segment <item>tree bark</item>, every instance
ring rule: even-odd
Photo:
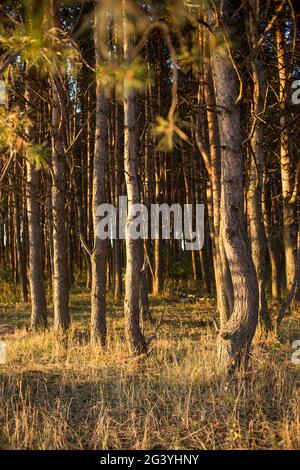
[[[214,267],[218,309],[221,327],[225,324],[229,317],[232,310],[233,302],[233,294],[231,278],[220,232],[220,212],[221,190],[221,158],[219,128],[215,94],[212,73],[211,58],[208,41],[208,32],[204,29],[203,38],[203,52],[204,56],[203,69],[203,95],[206,109],[206,113],[209,147],[205,149],[199,140],[199,133],[196,139],[200,153],[206,152],[208,156],[208,164],[207,168],[210,180],[207,190],[207,196],[209,216],[211,221],[211,233],[212,247],[214,259]],[[200,105],[201,96],[200,87],[198,94],[198,100]]]
[[[218,339],[218,348],[221,370],[232,371],[240,365],[247,365],[249,352],[253,336],[257,325],[258,313],[258,288],[255,270],[251,255],[249,241],[247,237],[243,205],[243,157],[241,145],[241,127],[239,106],[236,101],[238,94],[238,83],[236,73],[227,48],[221,51],[217,46],[212,51],[212,58],[220,134],[221,156],[221,183],[220,230],[231,275],[234,295],[234,302],[232,314],[220,331]],[[217,25],[214,31],[220,35],[227,31],[229,14],[228,9],[229,1],[225,0],[224,2],[215,2],[220,17],[215,18]]]
[[[140,202],[140,194],[138,185],[137,170],[136,166],[138,145],[136,141],[137,137],[136,130],[137,122],[137,118],[135,106],[135,91],[124,84],[124,94],[123,98],[124,112],[124,165],[128,202],[126,226],[126,263],[125,286],[124,312],[125,316],[125,331],[130,349],[133,354],[139,354],[147,352],[146,342],[140,327],[140,292],[141,270],[142,266],[140,252],[141,239],[134,240],[130,237],[129,226],[134,218],[133,205]],[[123,0],[123,31],[124,57],[126,62],[129,63],[131,59],[132,45],[131,25],[129,24],[126,11],[127,1]]]
[[[283,237],[285,256],[286,287],[289,291],[292,286],[295,275],[296,267],[296,220],[295,205],[290,202],[293,192],[291,175],[292,161],[290,135],[290,130],[288,125],[289,113],[288,97],[289,75],[286,54],[286,42],[284,22],[284,17],[282,14],[279,19],[276,34],[276,39],[278,63],[279,85],[280,121],[280,150],[281,178],[283,205]]]
[[[93,212],[93,221],[94,243],[91,259],[92,282],[91,299],[91,340],[100,342],[103,348],[105,346],[107,329],[106,322],[106,275],[108,248],[108,241],[100,239],[97,235],[97,224],[99,220],[97,213],[98,206],[106,202],[106,180],[105,176],[106,170],[105,160],[108,159],[108,110],[107,97],[98,77],[96,80],[96,118],[95,147],[93,167],[93,198],[92,202]],[[100,50],[101,33],[99,19],[97,9],[95,15],[95,47],[96,67],[101,65],[102,60]],[[99,9],[101,2],[98,1]]]
[[[275,302],[279,302],[281,297],[280,284],[280,277],[279,273],[280,267],[278,252],[274,238],[277,232],[279,233],[278,225],[278,221],[276,219],[276,214],[275,199],[272,190],[267,182],[266,165],[265,165],[263,181],[263,214],[266,237],[269,256],[271,268],[271,286],[272,298]]]
[[[40,186],[40,171],[36,169],[36,166],[27,160],[26,164],[27,174],[27,182],[26,186],[28,219],[29,245],[29,274],[31,301],[31,327],[35,330],[47,327],[47,314],[46,299],[44,285],[43,258],[44,253],[43,246],[43,241],[40,206],[39,200]],[[30,91],[34,83],[37,78],[35,74],[30,73],[28,77],[31,81],[26,94],[28,104],[29,112],[37,112],[38,101],[35,94]],[[28,133],[30,140],[37,140],[35,135],[37,123],[33,121],[32,126],[28,129]]]
[[[15,234],[16,250],[16,256],[18,272],[18,278],[20,282],[21,288],[22,300],[27,303],[28,299],[27,276],[26,255],[24,247],[24,218],[22,221],[21,217],[22,207],[21,209],[22,202],[21,198],[22,194],[19,193],[15,186],[13,193],[14,213]],[[15,164],[15,174],[19,175],[18,174],[17,168]]]
[[[253,95],[250,144],[250,180],[248,196],[249,221],[251,244],[252,256],[256,271],[259,293],[259,318],[267,332],[272,328],[272,325],[266,297],[266,251],[267,247],[263,221],[262,208],[263,176],[265,156],[264,153],[264,132],[261,119],[264,112],[264,108],[266,95],[266,83],[263,63],[259,53],[251,62],[253,81]],[[257,0],[249,0],[249,42],[250,48],[256,48],[259,40],[259,33],[257,27],[257,20],[260,16],[260,12]]]
[[[67,331],[70,325],[69,300],[68,261],[68,255],[65,201],[65,160],[63,140],[64,120],[64,97],[61,80],[62,76],[56,75],[51,78],[52,106],[52,114],[51,118],[52,124],[52,201],[53,223],[53,278],[52,282],[53,286],[54,328],[63,332]],[[56,27],[56,2],[51,0],[50,11],[51,27]]]
[[[296,269],[292,285],[286,300],[285,301],[282,305],[276,321],[276,330],[278,331],[279,328],[285,315],[286,311],[290,306],[293,300],[296,298],[297,294],[297,289],[299,289],[300,279],[300,224],[298,224],[297,247],[297,256]]]

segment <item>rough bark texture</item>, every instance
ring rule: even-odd
[[[46,301],[44,285],[43,260],[43,254],[42,231],[40,219],[40,213],[39,200],[38,202],[40,181],[39,173],[31,163],[27,162],[27,191],[28,219],[29,241],[29,274],[31,301],[32,308],[31,315],[31,328],[36,329],[47,327],[47,316]]]
[[[121,193],[122,185],[121,159],[123,158],[122,151],[120,129],[119,103],[117,101],[115,104],[115,111],[114,115],[115,119],[114,133],[114,168],[115,176],[114,180],[115,184],[115,201],[115,207],[118,208],[119,202],[119,197]],[[119,303],[122,297],[122,292],[123,288],[122,281],[122,240],[118,240],[119,228],[119,214],[117,210],[117,224],[116,222],[117,239],[113,241],[113,249],[114,271],[114,298],[115,302]]]
[[[153,294],[156,296],[162,292],[163,288],[163,244],[161,230],[159,230],[158,238],[153,241],[154,247],[154,266],[153,289]],[[161,203],[163,173],[163,154],[159,151],[155,151],[154,154],[155,185],[155,203],[159,204]],[[157,95],[157,102],[156,104],[159,110],[161,109],[161,66],[160,61],[157,65],[158,86]],[[159,60],[161,60],[161,46],[159,52]]]
[[[96,121],[95,144],[95,150],[93,168],[93,201],[92,199],[93,211],[94,245],[91,260],[92,280],[91,303],[91,337],[92,341],[100,341],[101,345],[105,347],[106,337],[106,301],[105,297],[106,285],[106,278],[107,256],[108,247],[107,240],[102,240],[97,237],[97,224],[99,219],[97,215],[97,209],[99,205],[105,203],[106,199],[105,182],[105,172],[106,168],[105,161],[108,157],[108,114],[107,99],[103,89],[98,78],[96,85]],[[95,47],[96,65],[101,65],[100,44],[100,25],[98,22],[96,11],[95,24]]]
[[[40,206],[39,200],[40,182],[40,173],[34,164],[27,160],[26,164],[27,176],[26,192],[27,196],[28,225],[29,245],[29,274],[31,305],[31,328],[36,329],[45,328],[47,325],[47,316],[46,299],[44,285],[43,258],[44,253],[43,246],[43,241]],[[30,109],[37,110],[38,101],[35,94],[30,91],[34,83],[30,83],[26,96]],[[28,130],[28,134],[34,142],[36,139],[36,123],[32,122],[32,126]],[[32,73],[26,78],[35,80],[36,76]]]
[[[18,279],[20,280],[21,288],[22,300],[26,303],[28,300],[27,276],[26,261],[26,255],[24,243],[24,219],[21,225],[21,198],[19,192],[15,189],[13,193],[14,222],[16,229],[16,253],[17,269]],[[17,169],[15,173],[18,173]]]
[[[211,183],[213,210],[214,240],[213,246],[215,251],[214,262],[218,308],[220,317],[220,323],[221,327],[225,324],[231,312],[233,295],[231,279],[220,233],[220,212],[221,190],[221,166],[220,143],[219,131],[215,96],[209,48],[208,43],[208,34],[206,30],[204,33],[204,66],[204,95],[206,107],[211,163]]]
[[[286,56],[286,52],[284,24],[284,18],[282,15],[278,21],[278,26],[276,32],[276,37],[278,61],[279,87],[280,115],[280,151],[281,177],[283,204],[283,238],[285,254],[285,262],[286,284],[287,288],[291,289],[295,275],[296,267],[296,222],[295,206],[290,201],[293,189],[292,186],[291,169],[292,161],[290,135],[288,123],[289,119],[288,91],[289,81],[289,75]]]
[[[271,267],[271,286],[272,298],[275,302],[279,302],[281,297],[280,282],[280,277],[279,273],[280,267],[278,250],[276,246],[275,237],[276,233],[279,231],[278,226],[278,221],[276,220],[276,216],[275,199],[272,195],[272,191],[269,184],[267,184],[267,179],[266,170],[265,168],[263,179],[263,216],[268,249]],[[268,200],[268,199],[271,199],[270,204]]]
[[[141,239],[131,239],[129,232],[129,225],[134,219],[133,204],[140,203],[140,197],[136,167],[137,161],[137,150],[138,146],[136,140],[137,136],[136,131],[137,119],[135,107],[135,94],[133,89],[124,86],[124,95],[123,99],[124,109],[124,165],[128,202],[128,207],[126,225],[126,263],[125,286],[124,312],[125,316],[125,330],[130,349],[133,354],[140,354],[147,351],[146,343],[140,327],[140,283],[142,263],[141,262],[140,249]],[[124,18],[123,22],[124,34],[124,52],[125,60],[130,61],[131,46],[130,27],[127,20],[126,13],[126,8],[127,2],[123,0],[123,14]]]
[[[216,103],[218,107],[218,118],[220,133],[221,155],[221,181],[222,185],[221,196],[221,233],[232,279],[234,298],[233,310],[229,320],[220,331],[218,341],[220,364],[222,370],[232,370],[241,364],[246,365],[252,339],[256,328],[258,316],[258,288],[255,270],[251,255],[249,241],[247,237],[243,205],[243,157],[241,145],[241,128],[239,107],[236,103],[239,88],[236,74],[227,49],[221,51],[217,48],[213,48],[212,53],[214,80],[216,91]],[[228,15],[228,1],[216,2],[220,12],[218,32],[223,34]]]
[[[63,140],[64,114],[64,98],[61,80],[60,76],[51,77],[52,105],[52,199],[53,223],[53,279],[52,283],[53,287],[54,325],[56,329],[64,332],[70,327],[69,300],[68,277],[67,238],[65,201],[65,160]],[[50,14],[52,26],[55,26],[55,2],[51,2]]]
[[[259,317],[267,331],[271,330],[272,325],[268,309],[266,294],[266,237],[264,228],[262,208],[263,175],[265,158],[264,151],[264,134],[263,125],[261,120],[264,112],[264,108],[266,93],[266,83],[263,63],[258,53],[251,63],[252,67],[253,85],[253,94],[252,113],[250,147],[250,180],[248,196],[249,225],[250,231],[252,257],[255,266],[258,284],[259,294]],[[257,18],[259,18],[260,11],[256,0],[250,0],[249,5],[249,39],[250,47],[256,48],[259,38],[259,33],[257,29]]]
[[[290,290],[286,300],[282,305],[276,321],[276,329],[278,330],[284,317],[286,312],[289,308],[293,300],[296,298],[297,294],[297,289],[299,289],[300,277],[300,224],[298,224],[297,247],[297,256],[296,269],[294,279]]]

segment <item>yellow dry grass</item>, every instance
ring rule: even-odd
[[[171,302],[164,297],[153,303],[154,318],[159,318],[163,312],[163,321],[155,339],[151,343],[149,355],[138,360],[129,358],[124,340],[121,309],[111,304],[109,312],[109,338],[106,352],[88,342],[88,307],[86,295],[77,294],[72,297],[73,327],[66,342],[59,340],[52,331],[36,334],[27,332],[25,326],[29,314],[22,315],[22,306],[6,315],[2,307],[0,315],[0,324],[8,324],[11,317],[16,319],[18,328],[12,333],[6,333],[7,349],[7,363],[0,366],[0,449],[7,449],[216,449],[295,449],[300,447],[300,396],[299,391],[300,367],[291,362],[291,341],[300,338],[298,314],[285,320],[280,338],[255,339],[251,369],[246,373],[240,373],[229,381],[218,373],[215,351],[215,332],[209,318],[213,308],[207,300],[188,304]],[[154,328],[146,325],[147,337],[153,335]]]

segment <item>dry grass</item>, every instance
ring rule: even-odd
[[[175,303],[165,299],[154,302],[154,314],[157,319],[164,312],[162,325],[147,357],[137,360],[129,359],[124,343],[121,309],[111,306],[109,317],[109,339],[106,353],[88,343],[88,308],[86,295],[73,295],[72,304],[74,322],[67,343],[60,342],[51,331],[39,334],[27,333],[24,327],[28,314],[12,310],[4,315],[5,309],[0,311],[0,325],[7,325],[14,318],[18,327],[14,333],[7,334],[7,364],[0,366],[0,448],[5,449],[147,449],[151,448],[186,449],[262,449],[294,449],[300,447],[300,401],[299,390],[300,368],[291,362],[291,341],[300,338],[298,317],[286,319],[280,341],[273,337],[263,341],[257,338],[253,352],[252,369],[246,374],[240,374],[229,382],[218,374],[214,350],[215,333],[209,320],[212,307],[205,301],[189,304]],[[153,332],[148,325],[146,333],[149,337]]]

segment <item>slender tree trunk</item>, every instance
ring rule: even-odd
[[[5,216],[6,212],[5,209],[1,209],[0,212],[0,218],[1,216],[0,223],[0,242],[1,262],[1,266],[3,270],[7,270],[6,250],[7,244],[7,237],[5,229],[7,227],[7,223],[5,223]],[[0,192],[0,197],[3,202],[4,202],[5,198],[1,190]]]
[[[136,132],[137,118],[135,104],[135,94],[133,89],[129,88],[124,83],[124,95],[123,99],[124,109],[124,167],[128,201],[128,205],[126,227],[126,263],[125,286],[124,312],[125,314],[125,330],[130,349],[133,354],[140,354],[147,351],[146,342],[140,327],[140,292],[141,270],[142,266],[140,252],[141,239],[134,240],[130,237],[129,226],[134,218],[134,204],[140,203],[140,197],[136,166],[138,145],[136,141],[137,136]],[[128,23],[126,9],[127,1],[123,0],[123,20],[124,42],[124,56],[126,61],[130,63],[132,48],[132,40],[131,31],[132,25]]]
[[[280,287],[279,264],[279,260],[278,251],[274,239],[274,233],[278,232],[278,223],[276,220],[275,200],[273,196],[271,187],[267,192],[268,187],[267,182],[266,167],[264,171],[263,186],[263,209],[264,223],[268,250],[271,268],[271,287],[272,297],[275,302],[279,302],[281,297]]]
[[[114,114],[114,119],[115,123],[114,128],[114,168],[115,176],[114,180],[115,184],[115,192],[114,190],[115,198],[115,206],[118,211],[119,203],[119,199],[122,182],[121,175],[121,160],[120,155],[122,155],[121,137],[120,128],[120,116],[119,103],[115,100],[114,107],[115,111]],[[118,238],[119,230],[119,214],[117,210],[117,225],[116,223],[117,238],[113,242],[114,273],[114,299],[117,303],[120,302],[122,295],[122,258],[121,245],[122,241]]]
[[[262,125],[261,118],[264,112],[264,108],[266,95],[266,85],[265,76],[262,59],[258,53],[255,58],[251,61],[254,91],[253,92],[252,117],[251,128],[250,151],[250,180],[248,196],[248,201],[249,221],[252,255],[257,277],[259,293],[259,317],[268,332],[272,327],[266,296],[266,251],[267,247],[263,221],[262,208],[263,175],[265,155],[264,154],[264,131]],[[259,33],[257,29],[257,20],[260,16],[258,4],[256,0],[250,0],[249,9],[249,40],[250,48],[256,48],[259,38]]]
[[[99,220],[97,213],[98,206],[106,202],[106,178],[105,180],[106,167],[105,162],[108,157],[108,109],[107,98],[98,77],[96,80],[96,120],[95,147],[93,169],[93,219],[94,245],[91,260],[92,279],[91,302],[91,341],[100,341],[103,348],[105,346],[107,329],[106,324],[106,278],[108,247],[108,243],[106,239],[102,241],[97,235],[97,224]],[[100,50],[101,33],[100,16],[96,9],[95,16],[95,48],[96,66],[100,66],[102,61]],[[100,8],[100,0],[98,4]]]
[[[161,230],[159,230],[159,234],[157,238],[153,241],[154,247],[154,267],[153,290],[153,294],[156,296],[162,292],[163,288],[163,264],[162,241]],[[155,203],[159,205],[161,201],[162,183],[163,159],[163,155],[161,151],[154,151],[155,184]],[[159,55],[157,67],[157,106],[160,111],[161,108],[161,62],[162,58],[161,49],[160,45],[159,51]],[[152,102],[152,95],[150,95],[150,99]]]
[[[23,241],[24,235],[24,221],[21,220],[21,196],[15,186],[13,194],[14,214],[15,232],[16,252],[16,256],[18,272],[18,278],[20,282],[21,288],[22,300],[27,303],[28,300],[27,277],[26,258],[25,254]],[[15,165],[15,175],[19,176]]]
[[[297,256],[296,269],[293,282],[291,288],[289,292],[286,300],[282,305],[276,321],[276,328],[278,332],[278,330],[285,315],[286,311],[290,306],[293,300],[296,298],[297,294],[297,290],[299,289],[300,279],[300,224],[298,224],[297,247]]]
[[[148,271],[146,271],[148,264],[149,263],[145,262],[144,263],[141,270],[140,289],[140,312],[141,320],[142,322],[147,321],[152,321],[148,295],[149,288],[148,287],[148,281],[146,273]],[[144,256],[143,250],[143,246],[142,243],[140,247],[141,251],[140,255],[143,264]]]
[[[278,21],[278,26],[276,32],[277,53],[278,59],[279,87],[280,115],[280,151],[281,179],[283,203],[283,237],[285,256],[286,287],[290,290],[292,286],[295,275],[296,265],[296,218],[295,207],[290,200],[293,192],[291,175],[292,165],[292,161],[290,135],[290,130],[288,125],[289,115],[288,95],[289,77],[286,54],[286,42],[284,22],[284,16],[281,16]]]
[[[91,100],[91,90],[90,87],[87,91],[87,130],[86,128],[87,136],[86,135],[87,143],[87,149],[86,147],[87,155],[87,212],[86,216],[87,220],[87,239],[90,243],[92,239],[92,229],[93,223],[92,208],[92,204],[93,172],[93,159],[92,146],[91,123],[92,119],[91,118],[90,104]],[[88,288],[91,287],[91,276],[92,278],[91,269],[91,262],[89,259],[89,263],[87,266],[87,274],[86,285]]]
[[[62,78],[58,75],[51,78],[52,104],[52,199],[53,225],[53,278],[52,282],[53,286],[54,324],[55,329],[64,332],[69,328],[70,324],[69,301],[68,258],[68,242],[66,224],[65,193],[65,160],[63,140],[64,118],[65,114],[64,109],[64,96],[61,82]],[[56,3],[51,1],[50,15],[51,17],[51,27],[54,27],[56,23]]]
[[[192,183],[189,177],[190,172],[191,174],[191,169],[188,161],[188,157],[185,150],[182,152],[183,174],[185,192],[185,203],[192,205]],[[193,279],[196,286],[199,280],[196,254],[197,254],[196,250],[191,250],[192,263]],[[205,289],[207,289],[207,280],[205,274],[206,274],[205,270],[206,268],[201,264],[202,268],[202,281]],[[199,250],[200,258],[200,263],[203,257],[203,250]],[[204,273],[203,271],[204,267]]]
[[[43,258],[43,240],[40,205],[39,198],[40,194],[40,172],[28,159],[26,163],[27,171],[27,184],[26,188],[27,196],[28,223],[29,239],[29,275],[31,299],[31,326],[34,330],[47,327],[47,316],[46,299],[44,285]],[[29,112],[36,111],[38,103],[36,97],[30,90],[33,85],[31,82],[27,92],[27,101],[29,104]],[[32,127],[28,130],[28,134],[32,140],[37,140],[35,136],[36,123],[33,122]],[[37,79],[35,74],[28,77],[32,82]]]
[[[31,328],[36,329],[47,327],[47,316],[46,299],[44,285],[43,260],[43,246],[41,220],[39,201],[39,196],[40,178],[38,170],[31,163],[27,162],[27,195],[29,235],[29,273],[31,300],[32,311],[31,314]]]
[[[46,224],[45,251],[47,254],[47,266],[51,276],[51,279],[53,279],[53,258],[54,260],[53,251],[54,253],[53,246],[53,222],[52,199],[52,181],[50,176],[46,174],[46,186],[47,184],[46,202],[47,206],[46,211],[47,211],[46,216]]]

